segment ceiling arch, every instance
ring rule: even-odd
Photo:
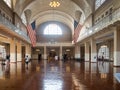
[[[33,2],[28,4],[23,11],[22,14],[25,14],[23,13],[27,11],[25,10],[30,10],[32,14],[29,14],[28,12],[27,19],[28,23],[30,23],[30,21],[33,22],[31,21],[36,20],[37,26],[43,22],[50,21],[55,21],[53,20],[58,21],[59,21],[65,24],[71,28],[71,29],[73,33],[74,27],[73,29],[74,21],[74,20],[81,21],[79,20],[78,19],[78,15],[76,18],[76,11],[79,11],[79,18],[80,20],[80,16],[85,17],[84,13],[80,7],[71,0],[60,0],[61,5],[59,6],[61,7],[55,8],[51,8],[49,5],[50,0],[34,0]],[[54,14],[55,18],[56,19],[52,20],[52,18]],[[27,1],[30,2],[30,1],[31,0]],[[29,16],[29,21],[28,19]]]
[[[93,5],[95,0],[71,0],[78,5],[83,11],[85,15],[86,18],[91,14],[93,10],[91,9],[93,9]]]
[[[24,13],[25,14],[27,22],[27,23],[31,23],[34,20],[36,20],[36,25],[38,26],[43,23],[49,21],[58,21],[64,24],[66,24],[71,30],[73,35],[74,29],[74,20],[78,21],[80,23],[84,23],[85,19],[92,13],[93,3],[94,0],[59,0],[60,4],[61,3],[60,7],[55,8],[51,8],[49,5],[49,4],[51,0],[16,0],[16,3],[14,7],[15,12],[21,17]]]
[[[29,4],[34,2],[36,0],[13,0],[13,8],[16,13],[20,16],[21,16],[24,10]]]
[[[43,12],[44,11],[52,10],[56,10],[67,13],[68,14],[72,17],[75,18],[74,15],[75,17],[74,13],[76,13],[73,11],[79,10],[83,13],[84,13],[80,8],[79,6],[74,3],[70,0],[66,0],[62,1],[60,7],[55,8],[51,8],[49,5],[50,0],[49,2],[49,0],[45,0],[40,2],[40,0],[36,0],[36,1],[29,4],[24,10],[26,9],[30,9],[33,13],[32,12],[32,17],[39,13]]]
[[[59,11],[54,11],[55,14],[51,13],[53,11],[49,10],[51,11],[47,11],[42,13],[36,17],[35,16],[36,22],[37,20],[36,24],[38,27],[40,23],[41,24],[48,21],[58,21],[67,25],[72,31],[73,34],[74,30],[74,26],[73,22],[74,24],[74,19],[69,16],[69,15]],[[37,18],[38,19],[36,19],[36,18]]]
[[[14,4],[14,10],[20,15],[23,13],[21,12],[25,10],[24,9],[28,7],[30,4],[34,4],[36,1],[38,5],[39,3],[39,7],[42,6],[48,6],[48,5],[51,0],[13,0]],[[92,7],[95,0],[59,0],[63,5],[64,6],[69,7],[70,9],[70,5],[73,9],[74,8],[72,4],[71,6],[71,3],[74,3],[79,6],[82,11],[86,11],[87,10],[92,11]]]

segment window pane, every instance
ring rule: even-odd
[[[105,1],[106,0],[101,0],[101,4],[103,4]]]
[[[22,14],[21,18],[23,23],[26,25],[27,23],[26,19],[25,14]]]
[[[95,9],[99,8],[106,0],[96,0],[95,3]]]
[[[11,0],[4,0],[4,1],[11,9]]]
[[[44,33],[46,35],[62,35],[62,31],[60,27],[56,24],[50,24],[45,28]]]
[[[99,49],[98,56],[100,58],[102,58],[103,55],[104,59],[110,59],[109,56],[109,48],[105,45],[101,46],[101,48]]]

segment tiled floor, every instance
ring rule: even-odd
[[[0,63],[0,90],[120,90],[120,83],[115,79],[114,74],[120,72],[120,67],[114,67],[112,66],[112,62],[104,62],[103,65],[101,61],[97,62],[99,63],[79,62],[70,61],[66,62],[58,61],[48,62],[45,60],[44,60],[39,63],[38,64],[37,60],[29,63],[28,68],[27,67],[25,64],[20,62],[16,64],[17,63],[12,63],[5,65],[1,65]]]

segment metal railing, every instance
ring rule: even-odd
[[[0,16],[0,24],[4,25],[5,27],[9,28],[9,30],[13,31],[17,34],[22,38],[23,38],[27,41],[30,42],[30,40],[26,33],[18,28],[14,25],[8,20],[4,17],[1,15]]]
[[[109,25],[114,24],[112,23],[116,23],[115,22],[120,20],[120,8],[118,8],[118,9],[114,11],[114,12],[110,14],[106,17],[104,18],[93,26],[94,27],[89,27],[91,28],[84,30],[87,32],[84,32],[84,33],[80,35],[79,41],[80,41],[92,35],[101,30]]]

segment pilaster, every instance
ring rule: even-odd
[[[85,44],[85,61],[89,61],[89,43],[87,41]]]
[[[97,51],[96,46],[96,42],[92,37],[91,42],[91,62],[97,62]]]
[[[120,66],[120,30],[116,28],[115,27],[114,34],[114,66]]]

